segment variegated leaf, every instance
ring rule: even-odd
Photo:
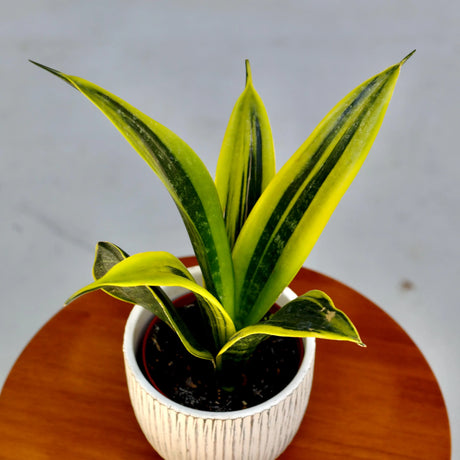
[[[139,305],[150,311],[155,315],[168,324],[176,333],[187,350],[193,355],[199,358],[210,360],[214,359],[213,354],[209,349],[209,344],[203,344],[203,335],[199,337],[195,337],[171,301],[161,287],[157,286],[137,286],[135,287],[107,287],[103,289],[108,294],[120,300]],[[104,276],[110,269],[123,260],[129,257],[127,253],[117,246],[108,242],[99,242],[96,248],[96,255],[93,267],[93,273],[96,280]]]
[[[204,277],[207,287],[225,306],[230,315],[234,314],[234,282],[232,261],[219,199],[214,183],[208,171],[199,158],[187,144],[171,131],[113,94],[90,82],[75,76],[71,76],[34,62],[39,66],[64,80],[83,94],[101,110],[160,178],[175,201],[188,232]]]
[[[216,170],[216,185],[224,212],[226,227],[229,241],[232,248],[243,225],[254,205],[274,175],[275,171],[275,160],[273,140],[267,113],[260,97],[253,86],[251,71],[249,61],[246,61],[246,87],[234,106],[224,138]]]
[[[241,231],[233,250],[236,281],[236,304],[239,309],[236,314],[238,328],[258,322],[269,309],[283,289],[293,278],[301,267],[317,240],[333,211],[360,168],[377,134],[393,92],[401,67],[407,58],[364,82],[338,103],[273,179],[256,204]]]
[[[181,261],[171,254],[164,252],[144,252],[129,257],[119,262],[101,277],[75,293],[68,299],[67,303],[84,294],[99,289],[104,289],[112,287],[166,286],[178,286],[191,291],[201,298],[201,304],[206,309],[206,313],[212,332],[217,349],[223,346],[231,335],[235,334],[235,327],[230,317],[218,300],[203,287],[197,284]]]
[[[255,348],[260,342],[270,335],[286,337],[313,337],[354,342],[360,345],[364,346],[355,327],[345,313],[335,307],[329,296],[320,290],[312,290],[288,303],[275,313],[267,320],[244,328],[236,333],[221,350],[218,355],[218,361],[227,357],[233,360],[245,359]]]

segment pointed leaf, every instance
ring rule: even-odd
[[[68,75],[34,62],[34,63],[64,80],[83,94],[101,110],[160,178],[174,199],[186,226],[208,289],[223,303],[231,315],[233,314],[234,292],[234,283],[232,262],[219,200],[213,180],[202,162],[189,146],[171,131],[114,95],[90,82],[78,77]]]
[[[245,328],[237,332],[221,350],[218,355],[218,359],[228,357],[234,360],[241,360],[254,350],[257,345],[269,335],[288,337],[312,337],[355,342],[360,345],[364,346],[355,327],[347,316],[341,311],[335,307],[331,299],[323,291],[313,290],[289,302],[267,320]]]
[[[333,211],[360,168],[378,132],[398,77],[402,61],[361,84],[334,107],[304,143],[273,179],[253,209],[241,232],[233,250],[236,281],[236,303],[241,309],[236,315],[238,325],[250,325],[260,320],[269,309],[285,286],[289,284],[300,268],[317,240]]]
[[[236,330],[230,317],[218,300],[204,288],[196,283],[184,265],[174,256],[165,252],[146,252],[131,256],[123,260],[110,269],[105,275],[78,291],[68,299],[67,303],[88,292],[109,287],[167,286],[178,286],[189,290],[200,297],[205,308],[217,347],[221,347]]]
[[[247,217],[261,194],[275,174],[275,161],[274,148],[271,130],[267,114],[262,101],[253,85],[249,61],[246,61],[246,85],[245,89],[237,101],[230,118],[224,138],[217,166],[216,177],[216,184],[224,213],[227,232],[231,248],[232,247]]]

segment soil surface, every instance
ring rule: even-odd
[[[247,362],[227,366],[227,372],[222,376],[217,376],[211,362],[196,358],[189,354],[171,328],[156,318],[147,332],[145,343],[145,367],[140,356],[140,365],[147,377],[159,391],[169,398],[185,406],[197,409],[211,411],[233,411],[251,407],[269,399],[281,391],[294,377],[298,369],[302,355],[302,344],[299,339],[279,337],[270,337],[261,343]],[[193,303],[180,308],[181,314],[189,325],[197,315],[197,306]],[[193,302],[193,298],[188,297],[184,303]]]

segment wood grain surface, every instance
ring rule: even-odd
[[[306,416],[294,441],[282,455],[280,459],[390,459],[439,460],[450,459],[451,442],[447,411],[437,382],[425,359],[407,334],[383,311],[367,299],[339,282],[313,271],[303,269],[290,286],[299,294],[314,288],[326,291],[354,322],[368,348],[363,348],[347,343],[318,340],[314,384]],[[38,332],[22,353],[11,371],[0,396],[0,456],[1,460],[94,459],[160,459],[148,444],[138,426],[132,411],[125,382],[122,352],[122,340],[124,324],[132,306],[115,300],[99,291],[83,297],[63,309]],[[190,265],[194,259],[186,257],[185,262]]]

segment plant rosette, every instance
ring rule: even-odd
[[[153,386],[147,379],[138,358],[139,352],[147,326],[152,322],[153,314],[142,307],[135,305],[128,319],[125,330],[123,342],[123,351],[130,399],[138,422],[145,436],[157,453],[166,459],[190,459],[202,460],[241,459],[268,460],[277,458],[287,447],[295,435],[302,421],[309,399],[313,378],[315,351],[315,341],[313,337],[303,339],[304,353],[298,370],[292,381],[279,393],[265,402],[250,408],[228,412],[214,412],[193,409],[174,402]],[[276,302],[281,307],[297,296],[287,287]],[[174,287],[169,287],[164,289],[173,300],[181,296],[187,291]],[[189,270],[199,280],[201,275],[197,266]]]
[[[218,159],[215,181],[196,153],[177,135],[123,100],[89,81],[37,64],[63,80],[84,95],[101,110],[152,169],[166,187],[179,210],[192,244],[203,279],[200,285],[176,256],[160,250],[130,255],[113,243],[98,242],[93,269],[94,281],[73,294],[67,302],[99,288],[118,299],[138,305],[129,320],[125,337],[125,355],[129,386],[134,408],[145,434],[161,455],[174,459],[185,458],[268,458],[279,455],[296,432],[308,400],[313,369],[314,338],[347,341],[364,345],[353,323],[325,292],[313,290],[295,297],[283,294],[302,266],[340,200],[361,167],[378,133],[402,67],[413,52],[399,62],[366,80],[337,103],[280,170],[276,172],[273,139],[266,109],[253,84],[251,69],[246,60],[246,84],[232,111]],[[170,327],[192,357],[211,363],[223,391],[233,389],[227,380],[231,370],[244,365],[269,337],[289,337],[303,340],[306,345],[305,354],[297,376],[278,394],[259,406],[225,413],[206,414],[183,408],[154,389],[139,370],[135,360],[135,350],[151,313]],[[195,294],[200,323],[197,328],[183,318],[173,303],[178,288]],[[280,296],[283,307],[276,311],[272,308]]]

